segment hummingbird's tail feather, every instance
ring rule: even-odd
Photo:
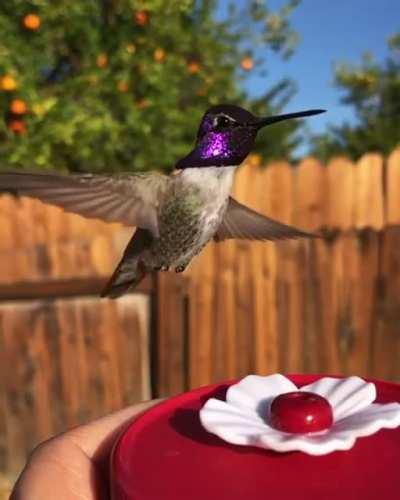
[[[151,244],[153,237],[149,231],[138,228],[125,250],[122,258],[101,294],[101,297],[106,297],[114,299],[121,296],[138,285],[147,274],[147,270],[145,265],[141,258],[143,253]]]
[[[115,299],[120,297],[136,286],[140,283],[147,273],[143,265],[137,265],[136,269],[132,269],[131,272],[130,277],[126,277],[123,273],[120,273],[120,268],[118,267],[109,281],[105,288],[101,293],[101,297],[106,298]]]

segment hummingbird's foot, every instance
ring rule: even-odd
[[[181,273],[181,272],[185,271],[186,267],[182,265],[181,266],[177,266],[175,269],[176,274],[177,273]]]
[[[160,265],[162,266],[153,267],[154,271],[169,271],[169,266],[165,265]]]

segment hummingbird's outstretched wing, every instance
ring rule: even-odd
[[[305,237],[315,237],[316,235],[306,232],[276,221],[258,213],[255,211],[243,205],[230,196],[226,211],[223,220],[214,237],[215,241],[221,241],[232,238],[255,240],[266,240],[285,239]]]
[[[155,172],[135,174],[118,174],[113,176],[89,174],[81,174],[65,175],[57,173],[32,173],[22,171],[9,173],[0,173],[0,191],[10,191],[14,193],[39,199],[44,202],[56,205],[68,211],[82,215],[89,218],[98,218],[108,222],[118,222],[131,226],[136,226],[150,231],[154,236],[158,237],[157,210],[159,201],[169,181],[168,176]]]

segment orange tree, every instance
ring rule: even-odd
[[[288,20],[291,11],[299,0],[291,0],[277,12],[271,11],[267,1],[242,2],[237,9],[238,2],[224,2],[181,0],[78,0],[71,2],[56,0],[8,0],[0,3],[0,140],[1,168],[19,167],[85,171],[144,170],[150,168],[171,168],[179,157],[187,153],[193,141],[195,129],[202,114],[209,105],[221,102],[240,103],[263,113],[279,111],[291,91],[290,82],[281,82],[254,103],[244,92],[242,84],[248,74],[257,70],[257,61],[253,52],[261,46],[287,56],[293,50],[295,37]],[[298,124],[288,123],[276,128],[272,155],[288,155],[294,147],[287,137],[293,136]]]

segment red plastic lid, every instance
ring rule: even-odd
[[[400,500],[400,428],[391,430],[383,429],[369,437],[359,438],[351,451],[340,451],[318,457],[296,452],[282,454],[254,448],[231,445],[204,430],[199,421],[198,411],[209,397],[224,398],[229,383],[199,388],[170,399],[154,407],[136,420],[121,437],[114,450],[111,465],[113,500],[256,500],[261,499],[292,500],[296,499],[353,500],[374,500],[381,498],[388,500]],[[382,403],[400,401],[400,385],[372,380],[376,385],[378,394],[377,401]],[[289,377],[299,388],[314,381],[321,376],[294,375]]]

